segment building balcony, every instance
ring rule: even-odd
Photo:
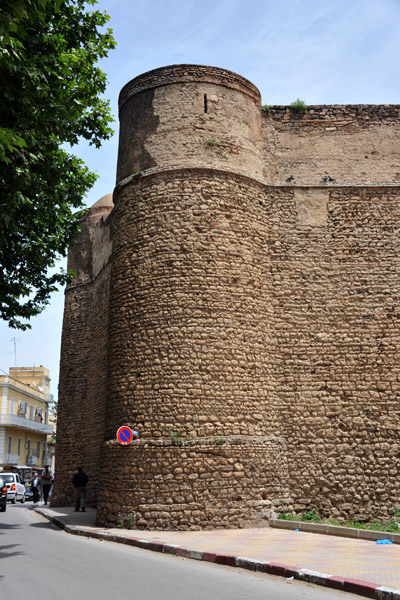
[[[53,432],[53,427],[50,425],[35,421],[21,416],[6,414],[0,414],[0,426],[9,426],[32,431],[43,434],[47,435],[51,435]]]
[[[36,466],[39,462],[39,458],[35,455],[31,454],[26,456],[26,465],[29,466]]]
[[[5,458],[4,464],[9,465],[18,465],[18,464],[20,457],[18,454],[6,454],[4,458]]]
[[[48,466],[50,467],[51,465],[51,456],[49,455],[45,455],[42,460],[42,465],[43,467]]]

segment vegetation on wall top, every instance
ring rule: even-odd
[[[300,99],[301,98],[298,98],[290,104],[290,108],[295,112],[299,113],[305,111],[307,107],[307,105],[305,101]]]

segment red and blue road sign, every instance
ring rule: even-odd
[[[122,445],[129,445],[132,441],[135,433],[137,437],[137,435],[135,431],[134,433],[128,426],[121,426],[117,431],[117,438],[118,442]]]

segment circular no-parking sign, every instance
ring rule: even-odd
[[[132,441],[134,434],[134,432],[127,426],[121,426],[117,431],[117,438],[118,442],[122,445],[129,445]]]

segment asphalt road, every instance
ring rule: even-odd
[[[14,599],[27,598],[34,600],[54,598],[58,600],[76,599],[103,600],[134,598],[154,600],[250,600],[255,599],[270,600],[354,600],[355,596],[298,581],[287,584],[286,579],[170,556],[109,542],[102,542],[96,539],[74,536],[57,529],[46,520],[33,512],[31,502],[24,505],[8,505],[5,513],[0,513],[0,583],[1,597]]]

